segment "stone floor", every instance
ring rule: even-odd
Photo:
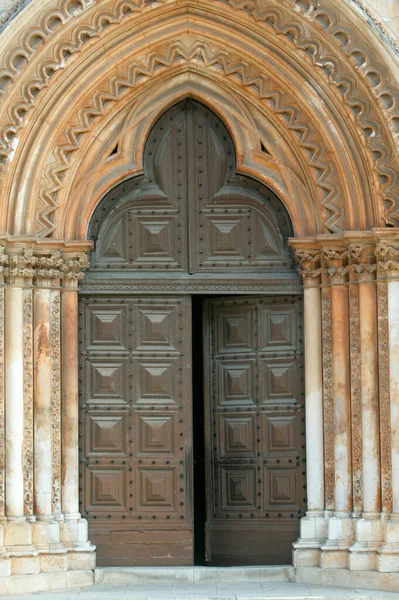
[[[284,582],[266,582],[211,583],[196,583],[138,584],[134,583],[117,585],[107,584],[98,584],[94,586],[47,592],[26,593],[21,595],[3,596],[1,600],[118,600],[122,599],[129,600],[263,600],[282,599],[297,600],[348,599],[352,600],[394,598],[399,599],[399,593],[393,593],[369,590],[331,587]]]

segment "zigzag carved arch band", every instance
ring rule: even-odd
[[[79,10],[79,1],[54,0],[54,8],[43,14],[39,24],[25,35],[20,48],[14,47],[13,54],[9,54],[4,69],[0,69],[0,128],[7,115],[8,121],[0,132],[0,162],[7,166],[7,160],[16,155],[15,148],[22,137],[20,133],[26,124],[28,112],[35,109],[42,97],[62,70],[67,70],[78,56],[98,44],[103,44],[107,35],[130,20],[153,18],[153,14],[182,10],[194,13],[206,8],[210,19],[223,17],[233,29],[238,19],[251,19],[255,30],[266,39],[283,39],[291,58],[302,61],[319,74],[320,81],[334,89],[338,99],[357,128],[359,135],[356,143],[367,149],[370,163],[368,182],[373,198],[381,200],[379,211],[388,225],[397,225],[399,221],[399,197],[397,186],[399,168],[397,153],[392,135],[399,129],[398,94],[387,67],[367,39],[359,38],[359,23],[348,21],[348,14],[338,13],[334,2],[322,0],[215,0],[192,2],[188,0],[159,0],[156,4],[143,0],[104,0],[99,3],[83,0]],[[264,100],[296,137],[303,154],[307,154],[320,190],[320,206],[325,212],[325,231],[337,232],[345,228],[338,178],[334,176],[334,166],[307,123],[304,128],[298,107],[286,106],[286,99],[279,95],[277,104],[274,96]],[[76,132],[66,130],[66,141],[59,144],[55,155],[56,163],[47,170],[40,195],[43,205],[39,211],[40,235],[51,235],[54,230],[53,218],[66,169],[70,168],[70,159],[76,150]],[[223,67],[226,77],[236,78],[240,75]],[[96,119],[102,116],[102,108],[94,105]],[[80,126],[82,137],[86,132],[83,114]],[[252,88],[252,84],[241,82],[243,86]],[[46,0],[46,6],[50,7],[52,0]],[[20,89],[13,85],[20,80]],[[11,186],[11,174],[6,185]],[[216,68],[217,62],[207,68]]]
[[[42,236],[49,236],[55,229],[53,217],[58,207],[58,195],[62,189],[64,176],[71,167],[73,155],[80,150],[83,137],[91,132],[95,124],[128,90],[132,90],[146,78],[150,78],[173,66],[176,61],[181,60],[188,63],[200,60],[206,68],[221,68],[225,77],[233,77],[244,87],[256,92],[258,96],[295,137],[304,157],[313,171],[319,193],[321,209],[326,216],[324,225],[326,230],[335,233],[341,232],[344,215],[340,187],[336,180],[336,172],[331,160],[326,158],[327,151],[320,137],[313,128],[307,115],[303,115],[298,105],[269,77],[263,74],[252,75],[250,66],[243,61],[233,57],[230,53],[222,49],[211,49],[209,45],[201,41],[197,41],[188,48],[179,42],[171,44],[167,51],[160,52],[156,50],[147,55],[145,62],[132,62],[127,69],[125,78],[119,75],[110,77],[106,91],[103,85],[94,95],[91,104],[80,109],[77,121],[67,127],[62,136],[63,140],[54,151],[56,161],[47,167],[39,198],[41,205],[36,218]]]

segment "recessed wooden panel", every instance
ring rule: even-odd
[[[285,453],[297,454],[299,449],[298,438],[298,426],[296,413],[280,413],[276,410],[272,413],[263,413],[263,436],[264,452],[267,454],[273,454],[280,455],[282,451]]]
[[[301,354],[297,354],[300,305],[294,298],[285,298],[281,301],[265,298],[238,298],[209,299],[206,309],[208,336],[208,361],[204,367],[207,378],[206,396],[207,434],[207,557],[211,564],[273,564],[291,561],[292,542],[298,537],[298,518],[303,515],[306,501],[304,416]]]
[[[126,473],[125,469],[119,468],[101,468],[91,467],[89,473],[89,479],[87,487],[89,492],[89,496],[87,500],[91,509],[108,510],[126,510]]]
[[[175,442],[173,416],[154,416],[139,414],[139,445],[138,452],[140,455],[151,454],[174,454],[174,440]]]
[[[101,415],[97,414],[89,414],[87,418],[86,445],[86,455],[107,454],[116,454],[126,456],[126,451],[127,432],[126,429],[126,416],[114,414],[113,415],[103,414]]]
[[[292,307],[282,306],[275,306],[270,311],[270,307],[260,306],[260,319],[264,322],[261,331],[261,351],[272,351],[276,348],[281,351],[285,349],[290,350],[294,350],[297,344],[296,323],[296,315],[295,311]]]
[[[240,310],[234,308],[230,308],[225,310],[221,309],[217,316],[217,324],[215,324],[214,336],[217,338],[215,344],[218,354],[243,353],[252,353],[254,344],[254,334],[253,319],[254,319],[252,307],[247,307],[243,306]]]
[[[207,248],[207,254],[201,258],[201,267],[208,266],[217,266],[220,262],[225,267],[227,261],[230,266],[242,264],[247,259],[249,235],[246,219],[242,214],[235,214],[231,211],[220,214],[215,214],[215,210],[212,210],[212,214],[210,211],[203,211],[204,215],[204,234],[206,237],[203,248]]]
[[[264,469],[264,484],[265,506],[265,510],[274,510],[272,509],[284,510],[292,508],[296,510],[301,501],[298,497],[300,492],[298,484],[298,469],[289,465],[273,465]]]
[[[134,233],[134,262],[138,265],[143,265],[159,263],[169,264],[174,266],[177,262],[176,233],[176,216],[164,217],[160,215],[153,217],[149,215],[147,216],[133,216],[132,221],[132,225]]]
[[[219,362],[220,376],[220,391],[219,398],[221,405],[225,406],[242,405],[249,405],[254,404],[254,363],[250,361],[246,362]]]
[[[256,457],[256,427],[254,415],[243,416],[220,414],[219,419],[220,457]]]
[[[220,478],[222,486],[222,511],[229,511],[256,510],[256,467],[226,466],[221,468]]]
[[[148,468],[139,470],[140,502],[140,508],[156,510],[160,511],[177,509],[177,480],[175,468]]]
[[[91,358],[87,360],[87,402],[91,403],[106,404],[110,403],[117,404],[128,402],[127,393],[127,364],[125,360],[111,359],[104,360],[104,359]]]
[[[154,359],[151,361],[145,361],[137,360],[136,366],[137,368],[137,380],[138,384],[136,404],[149,404],[153,405],[175,403],[176,401],[176,366],[174,361],[163,361]]]
[[[261,361],[260,367],[262,375],[262,402],[274,402],[278,401],[293,402],[297,397],[298,379],[296,368],[296,363],[294,358],[286,359],[266,359]]]
[[[139,308],[138,315],[140,323],[138,324],[137,333],[140,337],[137,341],[137,349],[147,351],[156,350],[158,353],[163,350],[168,351],[176,350],[175,331],[174,322],[176,309],[172,308],[147,306]]]
[[[127,315],[125,306],[111,306],[102,304],[98,305],[93,304],[86,307],[87,314],[87,330],[86,335],[87,345],[87,349],[108,351],[110,349],[125,351],[127,348]]]

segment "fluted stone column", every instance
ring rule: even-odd
[[[307,461],[306,465],[307,487],[307,512],[300,522],[300,537],[294,545],[294,566],[318,566],[320,561],[320,546],[324,543],[326,535],[326,523],[324,515],[324,459],[322,355],[321,314],[320,270],[319,265],[320,253],[313,249],[307,251],[297,249],[296,254],[304,287],[304,330],[305,364],[306,441]]]

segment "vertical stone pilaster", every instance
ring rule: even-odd
[[[351,512],[352,504],[351,423],[351,412],[349,310],[348,274],[350,267],[347,263],[348,253],[343,242],[339,241],[336,245],[322,248],[322,255],[330,290],[331,312],[331,362],[333,418],[334,422],[333,445],[335,475],[334,480],[334,514],[329,517],[327,527],[327,541],[322,547],[321,566],[325,568],[348,568],[348,550],[353,540],[354,532],[354,526]]]
[[[354,496],[354,510],[357,518],[355,522],[355,542],[350,549],[349,568],[355,571],[376,569],[377,551],[382,541],[382,529],[380,517],[381,499],[379,428],[378,365],[377,338],[377,299],[375,275],[377,268],[373,243],[350,244],[350,254],[352,262],[352,275],[353,279],[352,288],[356,287],[358,291],[358,328],[359,342],[355,351],[357,358],[355,362],[357,368],[352,364],[352,440],[360,435],[357,451],[352,453],[353,457],[359,457],[362,476],[362,502],[357,511]],[[354,436],[353,426],[359,420],[361,425]],[[354,479],[357,465],[353,462]]]
[[[63,375],[62,386],[62,510],[64,517],[61,530],[61,538],[66,548],[72,548],[76,557],[79,552],[92,553],[94,549],[88,541],[88,528],[87,521],[81,518],[79,511],[79,418],[78,371],[78,282],[83,276],[82,270],[88,268],[88,262],[86,254],[72,255],[66,252],[63,255],[61,307],[61,327],[62,369]]]
[[[5,249],[4,245],[0,245],[0,520],[4,520],[5,514],[5,462],[6,458],[5,453],[5,363],[5,324],[4,320],[5,314],[5,298],[4,275],[4,268],[8,261],[8,257],[5,253]]]
[[[379,408],[380,430],[381,472],[381,490],[382,512],[386,515],[391,513],[392,509],[392,477],[391,454],[391,435],[390,412],[389,362],[389,335],[388,312],[388,283],[382,279],[380,272],[379,274],[379,281],[377,286],[378,302],[378,357],[379,379]]]
[[[332,382],[332,336],[331,313],[331,296],[330,289],[325,286],[325,279],[323,276],[322,301],[322,342],[323,364],[323,397],[324,419],[324,453],[325,485],[325,509],[329,511],[334,510],[335,504],[334,496],[335,480],[334,441],[333,391]]]
[[[50,326],[51,336],[51,395],[52,453],[53,464],[52,465],[52,513],[58,517],[61,513],[61,349],[60,318],[60,290],[55,290],[51,292]]]
[[[8,265],[5,270],[7,286],[6,291],[6,315],[5,328],[6,370],[6,516],[14,518],[31,517],[33,513],[33,466],[32,371],[31,367],[32,355],[31,331],[32,325],[32,295],[31,284],[37,259],[34,255],[32,245],[13,249],[8,258]],[[30,540],[28,535],[26,542],[29,546]]]
[[[353,497],[353,511],[359,516],[363,509],[363,475],[362,452],[362,418],[361,395],[361,372],[360,349],[360,327],[359,304],[359,287],[353,280],[349,288],[349,322],[350,344],[351,386],[351,417],[352,475]]]
[[[300,522],[300,538],[294,545],[294,566],[318,566],[320,561],[320,547],[325,542],[326,532],[326,524],[324,512],[324,455],[323,422],[322,332],[320,274],[320,254],[317,250],[309,251],[298,250],[295,255],[301,267],[299,271],[304,287],[304,323],[306,419],[307,481],[307,512]]]
[[[34,484],[34,507],[36,516],[41,520],[52,519],[52,492],[51,488],[52,468],[51,417],[51,362],[50,339],[50,297],[49,282],[45,279],[36,277],[36,288],[34,292],[34,431],[35,453]]]
[[[385,510],[383,519],[384,541],[378,552],[377,568],[381,572],[399,572],[399,235],[394,231],[383,232],[377,231],[379,242],[376,250],[379,274],[381,278],[385,276],[386,283],[379,284],[385,286],[380,292],[379,304],[380,312],[380,373],[381,377],[380,384],[383,406],[388,415],[382,415],[381,430],[381,438],[388,436],[389,443],[386,438],[381,449],[383,476],[383,501]],[[388,488],[386,479],[389,468],[391,477],[391,489]],[[392,512],[388,515],[387,508],[391,504]]]
[[[27,517],[31,517],[34,513],[34,486],[33,482],[34,474],[34,434],[33,411],[33,306],[32,289],[26,289],[23,294],[23,360],[24,382],[24,416],[23,414],[24,428],[23,457],[24,483],[24,513]]]

